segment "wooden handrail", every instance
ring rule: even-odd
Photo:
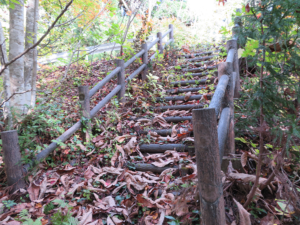
[[[221,175],[221,166],[223,157],[235,152],[234,115],[234,105],[233,98],[239,96],[239,89],[240,85],[237,43],[238,38],[236,30],[240,28],[238,23],[233,29],[233,39],[227,42],[227,57],[226,62],[219,63],[218,68],[218,76],[219,82],[208,109],[197,109],[193,110],[193,123],[196,155],[198,178],[200,193],[200,209],[202,216],[202,222],[207,225],[223,224],[225,220],[225,214]],[[218,126],[216,122],[220,114]],[[210,115],[214,112],[215,116]],[[194,61],[194,58],[189,61]]]
[[[221,108],[225,93],[226,89],[228,85],[229,77],[228,75],[223,75],[219,81],[216,89],[212,99],[209,105],[209,108],[215,108],[216,117],[217,119],[220,113],[221,109]]]
[[[139,68],[132,73],[126,80],[128,82],[132,80],[136,76],[139,74],[140,74],[140,73],[147,65],[146,64],[142,64]]]
[[[229,128],[230,116],[230,108],[227,107],[222,110],[222,111],[218,125],[218,139],[219,149],[220,159],[220,163],[222,163],[222,160],[224,155],[226,140]]]
[[[158,42],[161,41],[161,38],[157,38],[151,43],[149,48],[146,43],[144,48],[125,63],[123,60],[117,60],[117,67],[102,80],[98,83],[89,91],[88,95],[89,99],[100,89],[108,82],[118,74],[118,85],[104,98],[90,111],[90,118],[93,118],[101,108],[105,106],[114,96],[118,94],[119,101],[124,102],[126,83],[132,79],[145,69],[147,69],[148,64],[148,60],[144,63],[128,77],[125,82],[124,76],[125,78],[125,68],[131,64],[139,57],[148,55],[148,51],[152,47]],[[82,121],[80,120],[56,139],[46,148],[42,151],[36,155],[35,159],[32,160],[32,163],[24,165],[25,172],[26,174],[31,165],[35,164],[44,159],[55,149],[60,145],[58,143],[64,142],[68,139],[78,130],[82,127]],[[170,34],[171,38],[168,43],[174,42],[173,33],[173,26],[171,25],[168,27],[170,28],[164,35]]]
[[[142,56],[145,52],[145,51],[143,48],[141,51],[134,56],[124,64],[125,69],[126,68],[130,65],[138,58]]]
[[[89,96],[90,98],[100,89],[115,76],[117,75],[117,74],[121,69],[122,68],[118,67],[115,69],[108,75],[95,86],[89,91]]]
[[[157,45],[157,43],[159,40],[159,38],[156,38],[155,40],[148,45],[148,50],[150,50],[156,43]]]

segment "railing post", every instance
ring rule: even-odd
[[[239,66],[238,51],[237,44],[237,40],[232,39],[232,40],[227,41],[227,53],[230,49],[234,49],[235,51],[235,53],[233,61],[233,72],[237,73],[236,74],[235,81],[234,95],[234,98],[239,98],[240,96],[240,92],[239,94],[240,88],[240,79]]]
[[[215,109],[208,108],[206,109],[197,109],[193,110],[193,126],[195,143],[196,160],[197,164],[198,184],[200,195],[200,210],[202,218],[202,224],[209,225],[225,224],[225,213],[222,184],[221,167],[218,142],[217,121],[215,114]]]
[[[235,153],[235,147],[234,120],[234,105],[233,98],[234,92],[233,85],[234,87],[233,80],[233,66],[231,62],[223,62],[218,64],[218,77],[220,81],[220,79],[222,75],[228,75],[229,79],[227,87],[225,92],[224,99],[222,104],[222,108],[230,107],[230,115],[229,128],[224,149],[224,156]]]
[[[19,144],[18,139],[18,134],[16,130],[9,130],[11,131],[7,131],[1,132],[2,145],[4,162],[5,164],[5,169],[7,178],[7,182],[8,186],[10,186],[14,185],[10,191],[10,193],[12,193],[16,190],[25,187],[25,183],[23,178],[21,161],[21,156]]]
[[[85,122],[84,127],[86,128],[86,132],[83,132],[82,130],[82,136],[84,140],[84,142],[89,142],[90,140],[91,127],[90,114],[90,105],[89,90],[89,86],[79,86],[78,89],[79,97],[79,101],[81,109],[80,116],[86,118],[87,121]]]
[[[146,67],[143,69],[142,74],[142,79],[144,82],[147,78],[147,75],[146,77],[148,70],[148,48],[147,43],[143,44],[142,45],[142,50],[146,51],[145,52],[142,57],[142,61],[144,65],[145,63]]]
[[[119,60],[116,60],[117,67],[121,67],[121,69],[119,73],[118,74],[118,82],[117,84],[122,86],[118,94],[118,100],[121,105],[124,106],[125,102],[125,89],[126,91],[125,82],[125,73],[124,60],[117,59]]]
[[[171,32],[169,34],[169,40],[173,39],[174,41],[174,29],[173,24],[169,24],[169,29],[171,29]]]
[[[238,38],[238,34],[240,29],[242,25],[242,22],[241,17],[235,17],[234,20],[234,27],[232,29],[232,35],[233,39],[237,40]]]
[[[158,31],[157,36],[159,39],[158,43],[157,44],[157,48],[160,54],[164,53],[163,52],[163,43],[162,34],[163,33],[159,32]]]

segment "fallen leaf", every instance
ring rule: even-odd
[[[84,173],[84,178],[88,180],[92,178],[94,174],[92,171],[92,169],[90,165]]]
[[[184,97],[184,101],[188,101],[192,94],[191,92],[187,92]]]
[[[244,154],[241,155],[241,162],[243,169],[247,164],[248,155],[246,151],[242,153]]]
[[[233,198],[234,201],[238,208],[239,214],[239,224],[242,225],[251,225],[250,214],[240,203]]]

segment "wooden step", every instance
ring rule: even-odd
[[[170,89],[165,92],[173,94],[188,92],[197,92],[201,90],[207,88],[205,87],[201,87],[197,88],[193,88],[179,89]]]
[[[185,100],[185,96],[169,96],[162,98],[156,98],[156,101],[179,101],[177,100],[182,101],[184,101],[198,100],[202,98],[202,95],[192,95],[186,100]]]
[[[169,84],[175,86],[173,87],[182,86],[187,86],[193,84],[201,85],[206,84],[211,84],[212,80],[213,79],[202,79],[200,80],[192,80],[182,81],[172,82]]]
[[[167,106],[163,106],[155,107],[154,110],[159,110],[163,111],[170,110],[187,110],[194,109],[203,108],[203,105],[199,104],[198,105],[192,104],[188,105],[179,105]]]
[[[183,144],[143,144],[139,146],[141,152],[154,153],[163,153],[168,150],[175,150],[179,152],[186,152],[194,150],[194,146],[190,146]]]
[[[210,70],[217,69],[217,65],[214,66],[202,67],[191,69],[184,69],[181,71],[186,72],[199,72],[207,70]]]

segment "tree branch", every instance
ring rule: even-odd
[[[22,92],[20,92],[16,93],[18,92],[13,93],[10,97],[5,100],[0,104],[0,108],[7,102],[15,95],[20,94],[22,94],[32,91],[32,89]]]
[[[22,53],[18,56],[17,56],[9,62],[3,65],[5,66],[0,70],[0,76],[3,72],[7,67],[18,59],[25,55],[27,53],[32,49],[33,49],[40,44],[43,40],[55,26],[58,21],[68,9],[69,7],[73,2],[73,0],[71,0],[65,7],[61,12],[54,22],[52,24],[40,39],[33,45],[27,49]]]

